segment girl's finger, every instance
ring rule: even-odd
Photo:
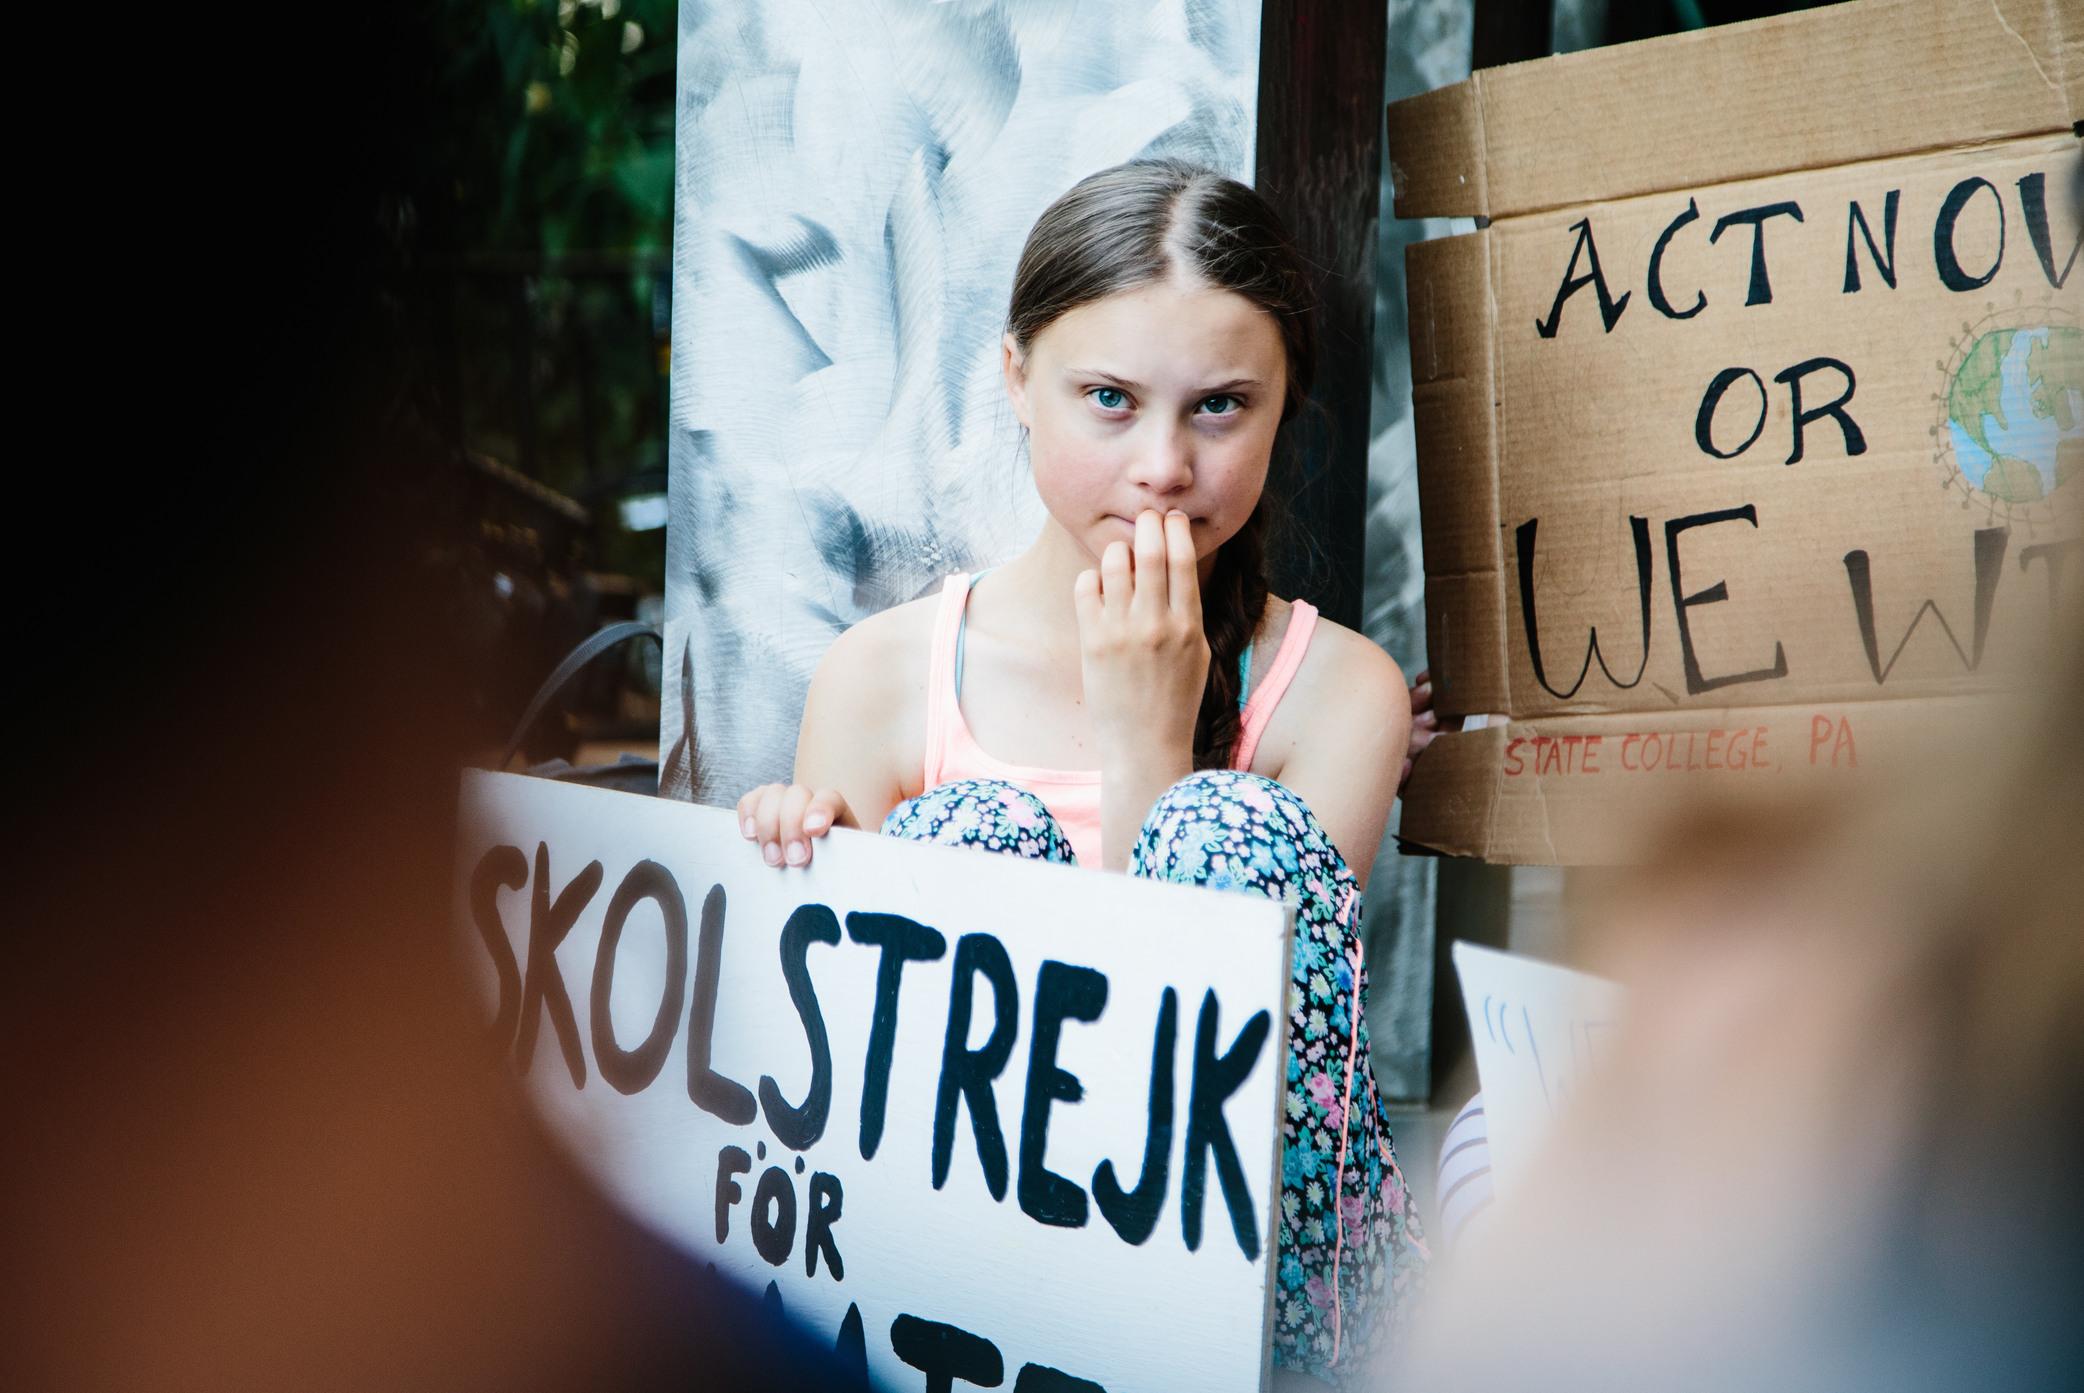
[[[1410,697],[1413,714],[1422,714],[1431,710],[1433,703],[1433,689],[1428,674],[1421,673],[1411,689]]]
[[[1189,518],[1182,511],[1172,510],[1165,519],[1169,604],[1175,612],[1198,627],[1201,623],[1198,568]]]
[[[782,844],[784,860],[789,866],[800,866],[809,862],[808,839],[803,835],[802,821],[810,796],[810,790],[799,784],[791,784],[781,797],[777,829],[778,838]]]
[[[1135,520],[1132,612],[1144,618],[1154,619],[1167,608],[1167,538],[1161,516],[1153,510],[1144,510]]]
[[[845,799],[838,791],[829,789],[814,794],[805,809],[802,826],[807,838],[822,836],[834,826],[841,824],[846,811]]]
[[[1096,629],[1102,617],[1101,577],[1098,570],[1089,569],[1079,573],[1074,583],[1074,605],[1081,635],[1090,634]]]
[[[1118,541],[1109,544],[1103,553],[1100,566],[1101,598],[1104,613],[1111,618],[1125,616],[1132,594],[1131,567],[1131,554],[1128,544]]]
[[[745,793],[737,803],[736,810],[742,835],[749,840],[754,839],[757,831],[755,815],[758,802],[765,786],[760,786]]]
[[[781,865],[782,851],[777,827],[783,786],[772,784],[762,787],[754,814],[755,838],[760,847],[763,859],[770,865]]]

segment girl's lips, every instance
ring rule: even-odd
[[[1107,520],[1122,522],[1133,530],[1135,523],[1134,518],[1118,514],[1106,514]],[[1198,526],[1202,524],[1203,520],[1197,516],[1189,515],[1188,520],[1191,526]]]

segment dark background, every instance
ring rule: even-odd
[[[289,541],[342,507],[336,489],[362,489],[359,505],[420,575],[429,615],[446,623],[474,754],[497,750],[535,685],[580,637],[614,618],[655,618],[663,584],[676,4],[671,0],[429,0],[180,32],[138,50],[144,68],[116,143],[157,148],[117,176],[148,191],[143,237],[119,236],[106,264],[134,265],[167,237],[173,294],[149,293],[144,325],[117,331],[168,385],[196,374],[161,419],[205,418],[180,444],[211,441],[211,458],[170,503],[202,503],[214,558],[176,544],[233,588],[245,549]],[[1317,393],[1331,427],[1309,439],[1292,503],[1302,541],[1276,563],[1348,623],[1358,623],[1368,427],[1365,346],[1371,342],[1373,218],[1364,202],[1340,194],[1379,165],[1380,104],[1326,102],[1328,70],[1378,62],[1383,5],[1302,6],[1267,0],[1261,163],[1294,176],[1272,192],[1329,273],[1324,333],[1331,352]],[[641,645],[598,664],[532,731],[526,757],[574,756],[584,742],[656,741],[658,667]],[[1602,32],[1610,43],[1801,7],[1773,0],[1609,0]],[[1474,0],[1477,66],[1544,55],[1552,46],[1550,0]]]

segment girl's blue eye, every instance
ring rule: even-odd
[[[1228,394],[1218,394],[1204,399],[1200,404],[1210,415],[1220,415],[1233,414],[1242,407],[1242,402],[1235,396]]]
[[[1094,402],[1104,410],[1112,411],[1122,409],[1127,403],[1126,395],[1119,389],[1108,387],[1101,387],[1095,389],[1089,394]]]

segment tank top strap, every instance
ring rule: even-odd
[[[945,580],[931,640],[926,706],[925,787],[935,787],[942,779],[952,721],[949,705],[954,699],[955,655],[970,584],[968,573],[955,573]]]
[[[964,670],[967,603],[966,597],[958,611],[953,650],[953,688],[955,699],[959,703]],[[984,576],[997,567],[989,567],[968,576],[964,588],[966,592],[974,589]]]
[[[1250,695],[1241,717],[1240,732],[1231,763],[1232,769],[1249,770],[1258,744],[1273,713],[1300,666],[1317,622],[1318,610],[1306,600],[1292,601],[1289,621],[1282,642],[1260,687]]]

